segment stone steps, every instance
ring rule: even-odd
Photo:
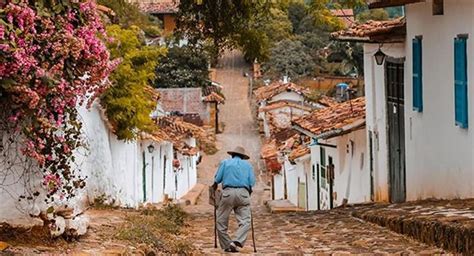
[[[427,244],[436,246],[452,252],[467,255],[474,255],[474,219],[458,209],[423,208],[419,207],[412,208],[382,207],[384,208],[373,207],[367,208],[362,208],[356,209],[351,213],[354,217],[385,227],[393,231],[413,238]]]

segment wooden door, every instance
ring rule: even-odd
[[[404,202],[406,198],[405,147],[405,132],[404,109],[404,67],[403,63],[399,63],[387,62],[386,67],[387,106],[388,135],[389,167],[389,193],[390,201],[394,203]]]

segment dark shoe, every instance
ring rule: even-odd
[[[230,247],[226,249],[223,251],[228,252],[235,253],[239,252],[237,249],[236,244],[235,246],[234,242],[231,242],[229,246]]]
[[[240,242],[236,241],[232,242],[238,247],[243,248],[243,246]]]

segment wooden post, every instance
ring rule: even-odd
[[[219,112],[218,106],[218,102],[217,101],[213,102],[215,103],[215,133],[218,134],[219,132],[219,120],[218,116],[219,116],[218,112]]]

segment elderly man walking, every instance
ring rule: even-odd
[[[248,231],[250,230],[251,221],[250,197],[252,189],[255,184],[255,176],[251,164],[247,161],[249,157],[245,152],[244,147],[236,147],[235,150],[227,152],[232,157],[221,162],[216,174],[213,186],[216,191],[218,184],[222,183],[223,190],[221,199],[217,209],[217,228],[220,246],[227,252],[238,252],[237,247],[243,247],[247,238]],[[228,229],[229,217],[233,209],[239,226],[233,241],[228,233]]]

